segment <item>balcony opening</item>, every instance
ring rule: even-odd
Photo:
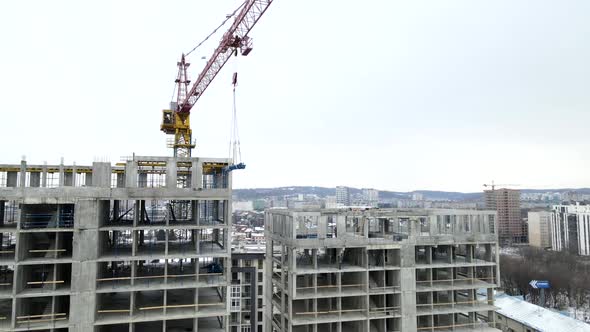
[[[98,271],[97,288],[100,289],[115,288],[127,286],[131,285],[131,263],[124,261],[111,261],[107,262],[98,262]]]
[[[103,231],[99,233],[99,251],[103,257],[106,256],[111,256],[115,257],[124,256],[129,256],[132,254],[133,242],[133,230],[111,230],[109,231]]]
[[[58,228],[72,228],[74,223],[74,204],[25,204],[22,206],[21,227],[23,229]]]
[[[114,293],[97,293],[97,320],[106,319],[127,319],[131,312],[131,293],[127,292],[118,292]]]

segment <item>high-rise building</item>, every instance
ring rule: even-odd
[[[363,209],[301,210],[269,209],[264,216],[267,243],[266,264],[268,278],[265,287],[266,299],[265,315],[267,332],[349,332],[396,331],[405,332],[428,331],[496,331],[493,301],[494,288],[499,287],[498,248],[495,211],[472,210],[388,209]]]
[[[369,206],[373,207],[377,207],[379,202],[379,191],[375,189],[365,188],[362,191],[363,203]]]
[[[264,286],[266,278],[264,265],[265,263],[265,248],[253,245],[244,245],[232,249],[232,274],[230,294],[230,310],[231,314],[230,319],[231,332],[265,332],[263,314],[266,300],[264,294]]]
[[[534,247],[545,248],[551,248],[551,219],[552,213],[549,211],[528,211],[528,233],[529,245]]]
[[[347,206],[351,205],[350,195],[349,188],[344,186],[337,186],[335,196],[336,194],[336,203],[339,205],[343,206]]]
[[[567,251],[575,255],[590,256],[590,205],[580,205],[579,203],[574,205],[555,205],[552,209],[550,233],[551,231],[551,244],[552,250],[559,251]]]
[[[134,157],[122,164],[112,165],[106,162],[95,162],[91,166],[69,165],[30,165],[25,162],[15,165],[0,165],[0,171],[8,180],[0,192],[0,331],[191,331],[229,332],[229,287],[231,268],[231,173],[222,172],[231,160],[215,158]]]
[[[487,190],[484,191],[486,209],[497,210],[499,240],[502,245],[510,244],[527,243],[527,227],[521,216],[520,203],[520,191],[511,189],[501,188],[503,189]]]

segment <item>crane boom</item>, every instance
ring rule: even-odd
[[[213,55],[209,60],[183,101],[179,102],[177,113],[188,113],[229,59],[239,48],[242,55],[247,56],[252,49],[251,40],[247,35],[274,0],[246,0],[245,4],[229,29],[224,35],[219,45],[215,50]]]

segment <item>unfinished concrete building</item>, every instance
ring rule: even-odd
[[[267,259],[266,266],[268,275],[273,274],[266,283],[267,304],[265,310],[268,332],[357,332],[474,331],[496,331],[494,322],[493,289],[499,285],[498,246],[495,211],[410,209],[328,210],[301,210],[271,209],[266,212]]]
[[[499,241],[501,245],[508,245],[528,242],[528,228],[521,215],[520,191],[511,189],[502,188],[484,191],[485,208],[497,211],[497,220]]]
[[[231,225],[231,175],[223,171],[229,159],[197,158],[134,157],[117,165],[97,161],[91,166],[29,165],[24,161],[16,165],[0,165],[0,331],[194,331],[229,332],[229,304],[228,291],[231,269],[230,229]]]

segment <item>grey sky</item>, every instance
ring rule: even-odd
[[[290,185],[351,186],[395,190],[429,189],[479,191],[483,182],[516,183],[528,187],[589,187],[588,166],[590,86],[590,1],[473,1],[348,1],[276,0],[252,32],[254,51],[248,56],[231,60],[195,107],[191,118],[197,143],[196,156],[227,156],[230,125],[232,71],[239,71],[238,114],[245,170],[235,173],[235,187],[261,187]],[[58,163],[61,156],[69,163],[85,164],[108,156],[113,163],[126,154],[167,155],[166,136],[159,131],[161,111],[170,101],[178,58],[212,30],[240,1],[0,1],[0,110],[1,163],[17,163],[23,153],[31,163]],[[219,40],[219,34],[192,56],[191,75],[195,77]]]

